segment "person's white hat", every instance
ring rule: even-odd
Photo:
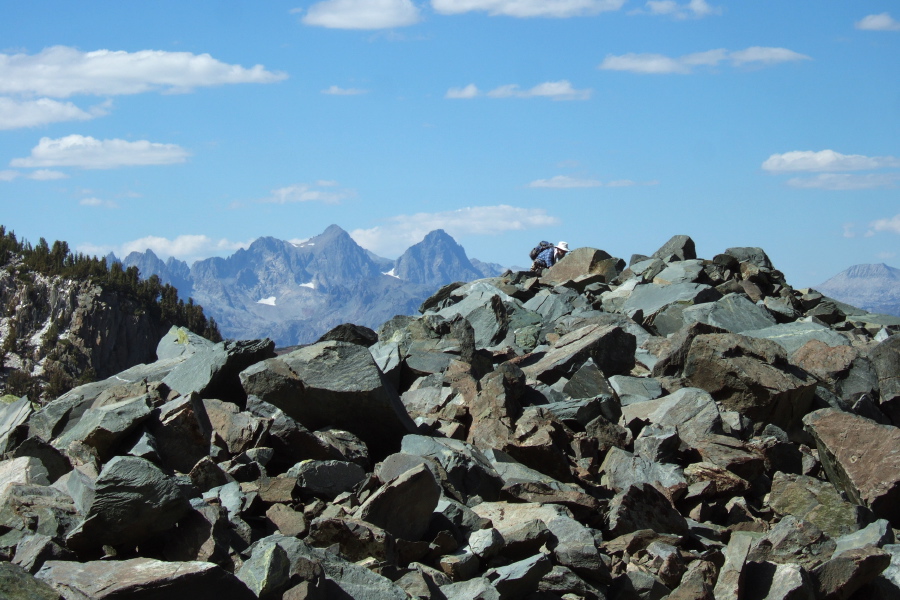
[[[568,252],[569,250],[567,242],[564,241],[560,241],[557,245],[556,247],[561,250],[565,252]]]

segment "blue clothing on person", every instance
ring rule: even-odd
[[[542,262],[548,267],[552,267],[557,261],[557,251],[556,247],[551,246],[542,251],[536,258],[536,262]]]

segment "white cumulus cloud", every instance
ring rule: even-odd
[[[61,102],[47,98],[42,98],[35,100],[21,100],[5,97],[0,97],[0,130],[4,130],[39,126],[57,122],[88,120],[107,113],[100,107],[96,107],[89,112],[82,109],[70,102]]]
[[[722,8],[711,6],[704,0],[691,0],[684,4],[680,4],[674,0],[650,0],[645,4],[646,10],[633,11],[637,14],[642,13],[648,13],[652,15],[668,15],[677,19],[700,18],[711,15],[722,14]]]
[[[890,218],[879,219],[870,223],[870,231],[875,232],[886,232],[900,234],[900,213]]]
[[[468,207],[451,211],[396,216],[388,219],[385,225],[367,229],[358,229],[350,232],[351,237],[362,247],[384,256],[397,256],[410,246],[421,241],[427,233],[436,229],[443,229],[450,235],[457,239],[469,235],[497,235],[507,231],[513,231],[557,225],[560,221],[557,217],[548,215],[544,209],[523,208],[506,205]]]
[[[811,172],[868,170],[889,167],[900,167],[900,158],[889,156],[881,156],[871,157],[863,155],[846,155],[828,149],[820,151],[793,151],[781,154],[774,154],[762,163],[762,168],[767,171],[774,172],[782,172],[805,171]]]
[[[339,188],[337,182],[321,180],[312,184],[300,183],[271,190],[270,195],[259,201],[267,203],[283,204],[301,202],[322,202],[328,204],[337,204],[344,200],[356,196],[353,190]]]
[[[470,12],[485,12],[492,16],[506,16],[523,18],[538,17],[566,18],[571,17],[594,15],[607,11],[617,11],[624,5],[625,0],[431,0],[431,6],[437,12],[443,14],[460,14]]]
[[[884,31],[900,31],[900,23],[892,18],[888,12],[869,15],[863,18],[855,24],[856,28],[861,30]]]
[[[765,47],[751,47],[740,51],[729,51],[725,49],[716,49],[674,57],[652,53],[628,53],[621,55],[607,55],[598,68],[602,70],[624,71],[642,74],[691,74],[697,66],[714,67],[727,60],[735,67],[747,65],[770,65],[786,62],[805,60],[810,60],[810,57],[785,48]]]
[[[419,8],[410,0],[325,0],[312,5],[301,19],[304,24],[329,28],[369,30],[392,28],[413,25],[421,20]]]
[[[103,50],[87,52],[64,46],[53,46],[33,55],[21,54],[0,54],[0,94],[39,95],[53,97],[68,97],[74,95],[118,95],[142,93],[152,91],[184,92],[199,87],[244,83],[270,83],[285,79],[287,74],[268,71],[261,64],[248,68],[219,61],[207,54],[145,50],[134,52]]]
[[[586,100],[590,98],[592,90],[588,89],[580,90],[573,88],[570,82],[566,80],[552,82],[544,82],[526,90],[521,89],[517,84],[504,85],[488,92],[487,95],[492,98],[532,98],[539,97],[550,98],[554,100]]]
[[[82,136],[76,134],[57,139],[41,138],[37,146],[33,148],[29,157],[13,159],[9,165],[13,167],[56,167],[65,166],[86,169],[108,169],[129,166],[162,165],[186,162],[189,153],[178,145],[157,143],[141,140],[133,142],[119,139],[99,140],[89,136]]]
[[[21,174],[20,172],[13,170],[0,170],[0,181],[3,181],[7,182],[12,181],[20,176]]]
[[[468,99],[477,97],[480,93],[476,85],[474,84],[470,84],[462,88],[450,88],[446,93],[445,98],[452,99]]]

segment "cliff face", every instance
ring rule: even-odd
[[[104,378],[135,365],[155,360],[154,347],[170,326],[155,315],[150,314],[135,300],[120,292],[106,291],[96,284],[31,272],[13,261],[0,271],[0,393],[18,393],[26,390],[33,397],[41,387],[46,391],[52,380],[56,388],[96,377]],[[20,389],[10,389],[10,376],[16,384]],[[22,381],[29,382],[23,390]]]

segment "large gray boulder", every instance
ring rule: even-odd
[[[137,544],[170,528],[190,510],[190,504],[175,481],[150,462],[141,458],[120,456],[112,459],[104,467],[95,483],[94,495],[80,525],[68,535],[66,542],[69,547],[77,551],[98,548],[106,544],[113,546]]]
[[[205,398],[215,398],[235,402],[243,403],[245,399],[238,377],[241,371],[258,362],[275,356],[273,341],[267,338],[262,340],[251,340],[227,341],[198,348],[188,356],[163,379],[163,383],[182,395],[196,393]]]
[[[145,395],[137,398],[128,399],[109,405],[87,410],[75,426],[54,442],[56,448],[64,449],[74,442],[79,442],[95,448],[101,461],[109,460],[117,444],[150,416],[153,407],[149,397]]]
[[[741,333],[746,331],[757,330],[776,325],[776,320],[767,309],[752,302],[744,296],[739,294],[729,294],[716,301],[685,308],[682,314],[685,323],[700,322],[723,329],[732,333]]]
[[[496,500],[504,484],[502,479],[484,453],[474,446],[458,440],[446,438],[434,438],[417,435],[408,435],[403,438],[401,449],[403,453],[432,459],[438,462],[447,474],[450,484],[467,499],[473,495],[489,501]]]
[[[387,531],[397,538],[416,542],[424,535],[441,495],[441,489],[431,470],[424,465],[420,465],[403,473],[374,492],[354,513],[355,517],[373,524]]]
[[[27,424],[28,420],[34,412],[31,402],[26,396],[9,404],[0,404],[0,454],[8,452],[25,439],[27,431]]]
[[[819,323],[799,321],[790,323],[782,323],[759,329],[742,331],[742,335],[749,337],[771,340],[781,346],[789,357],[812,339],[820,340],[829,346],[849,345],[849,340],[845,335]]]
[[[403,435],[415,431],[416,426],[407,413],[393,386],[388,383],[365,347],[349,343],[328,341],[301,348],[289,354],[258,363],[240,373],[240,378],[245,391],[275,406],[310,430],[333,427],[345,429],[360,437],[375,454],[384,456],[396,450]]]
[[[551,384],[563,377],[572,376],[589,358],[607,376],[629,372],[634,367],[635,337],[618,326],[589,325],[563,336],[545,353],[535,361],[524,365],[521,369],[529,379],[536,380]]]

